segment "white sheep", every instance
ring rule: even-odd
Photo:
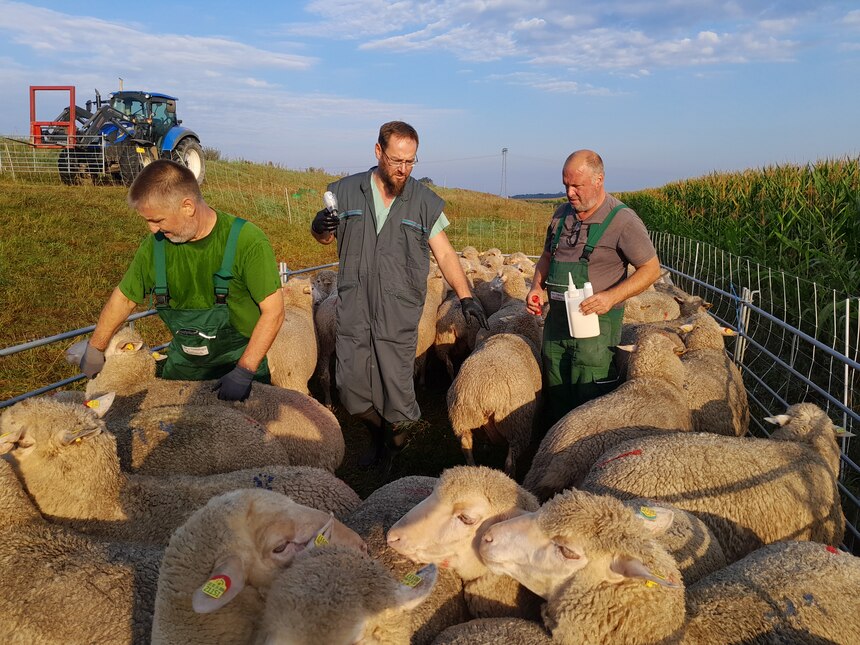
[[[10,452],[18,473],[29,494],[44,515],[86,533],[116,539],[159,544],[166,543],[172,530],[214,495],[238,488],[266,488],[287,494],[297,501],[342,516],[354,509],[360,501],[352,489],[328,472],[318,468],[274,466],[201,477],[179,475],[158,477],[125,474],[120,470],[115,438],[106,431],[102,420],[86,407],[42,398],[25,400],[6,410],[0,418],[0,434],[7,436],[2,447]]]
[[[164,554],[158,581],[152,637],[152,643],[181,645],[221,643],[249,643],[264,611],[264,596],[276,575],[291,564],[296,555],[313,542],[327,542],[352,548],[358,556],[365,548],[360,537],[326,513],[296,503],[288,497],[266,490],[235,490],[214,497],[187,518],[172,536]]]
[[[99,542],[46,522],[23,490],[8,461],[0,459],[0,572],[5,597],[0,625],[0,641],[7,643],[149,643],[158,571],[162,553],[160,548]]]
[[[314,322],[318,344],[317,363],[315,370],[315,375],[320,387],[325,405],[332,406],[331,392],[333,376],[335,368],[335,352],[337,323],[336,312],[338,297],[336,288],[329,296],[319,303],[314,312]]]
[[[572,489],[555,496],[537,511],[494,524],[484,535],[479,548],[482,559],[493,572],[510,575],[547,601],[542,610],[544,627],[552,634],[553,643],[675,643],[682,632],[684,621],[684,585],[675,561],[620,502],[608,496],[599,496]]]
[[[271,586],[266,601],[266,607],[257,638],[257,643],[288,643],[292,645],[351,645],[358,642],[382,645],[409,645],[411,634],[409,613],[430,597],[438,573],[434,565],[430,565],[397,582],[382,565],[368,557],[344,547],[325,546],[300,554],[289,568],[279,575]]]
[[[123,469],[146,475],[167,474],[208,475],[277,464],[288,466],[290,461],[287,449],[258,422],[238,409],[228,408],[221,406],[173,405],[148,409],[134,415],[125,423],[111,423],[110,429],[117,439],[117,449]]]
[[[687,373],[685,384],[694,430],[734,436],[744,436],[749,430],[749,408],[748,399],[741,372],[726,353],[723,339],[730,331],[720,326],[713,317],[704,312],[691,317],[689,323],[681,328],[686,349],[681,358]]]
[[[284,301],[284,320],[267,354],[272,384],[284,388],[295,390],[304,394],[308,394],[308,381],[314,373],[317,363],[317,345],[315,335],[313,308],[313,290],[309,278],[292,278],[281,289]]]
[[[500,249],[493,247],[479,254],[480,264],[496,272],[502,268],[504,262],[504,258]]]
[[[442,274],[441,270],[436,266],[431,266],[426,283],[426,295],[417,331],[416,354],[413,373],[417,376],[419,385],[424,385],[426,378],[426,363],[429,351],[432,347],[436,337],[436,330],[437,312],[445,297],[449,287]]]
[[[106,359],[102,372],[87,384],[86,395],[91,400],[109,392],[116,393],[110,420],[124,420],[145,409],[169,405],[207,405],[233,407],[261,423],[286,448],[292,465],[318,466],[333,472],[341,463],[345,449],[343,437],[338,420],[329,409],[309,396],[292,390],[255,383],[247,401],[230,403],[218,400],[211,381],[169,381],[155,378],[155,360],[145,348],[140,335],[134,330],[122,328],[111,340],[105,353]]]
[[[331,293],[336,292],[338,275],[336,271],[325,269],[317,272],[312,279],[313,297],[313,302],[315,306],[327,298]]]
[[[557,496],[538,511],[494,525],[484,536],[480,552],[492,569],[510,573],[542,594],[547,600],[543,613],[544,625],[560,643],[683,643],[689,645],[720,645],[726,643],[856,643],[860,637],[860,617],[852,600],[856,596],[860,559],[816,543],[787,542],[770,545],[725,568],[710,574],[684,591],[684,584],[667,551],[613,498],[571,490]]]
[[[525,511],[536,511],[539,505],[537,499],[500,471],[485,467],[462,466],[446,469],[441,475],[430,495],[410,510],[392,526],[387,535],[388,546],[415,562],[429,562],[452,570],[463,579],[465,599],[472,616],[477,618],[510,616],[539,620],[539,599],[511,578],[491,573],[480,559],[477,549],[483,535],[493,524]]]
[[[530,443],[534,418],[538,405],[542,382],[537,350],[528,339],[518,334],[502,333],[490,337],[466,359],[448,391],[447,398],[448,412],[453,432],[459,438],[462,450],[469,465],[475,465],[473,454],[473,431],[482,428],[492,443],[509,444],[505,464],[505,472],[513,476],[516,471],[516,461]]]
[[[646,291],[626,299],[624,305],[623,323],[635,322],[642,323],[665,321],[679,318],[681,313],[678,302],[671,296],[654,291]]]
[[[493,279],[498,275],[498,272],[483,266],[479,266],[471,276],[472,280],[474,297],[478,299],[488,317],[500,309],[502,298],[501,292],[494,288],[492,284]]]
[[[787,539],[810,540],[838,546],[845,528],[837,484],[840,453],[833,424],[824,412],[813,403],[792,405],[779,421],[787,422],[768,439],[720,436],[709,433],[678,433],[646,437],[625,442],[602,455],[581,484],[584,489],[621,498],[644,497],[667,502],[696,515],[707,524],[723,547],[728,562],[733,562],[765,544]]]
[[[435,354],[446,367],[449,377],[453,380],[462,362],[475,347],[477,334],[480,329],[479,323],[475,319],[466,320],[461,308],[460,301],[455,293],[451,292],[438,308],[436,322],[436,333],[433,346]]]
[[[726,557],[721,545],[705,523],[694,515],[665,503],[656,504],[653,500],[641,499],[625,500],[623,504],[633,511],[634,516],[654,539],[673,556],[686,585],[692,584],[705,576],[726,566]]]
[[[490,336],[500,333],[512,333],[524,335],[537,348],[541,348],[543,333],[543,318],[529,313],[525,304],[525,300],[529,287],[522,273],[513,266],[504,266],[500,272],[491,282],[491,288],[501,293],[501,304],[498,310],[488,317],[488,329],[479,329],[476,336],[476,346]]]
[[[415,564],[398,553],[387,544],[386,535],[389,530],[402,516],[432,493],[437,478],[422,476],[409,476],[398,479],[379,488],[366,498],[358,508],[344,519],[344,523],[358,533],[366,542],[369,554],[384,565],[398,581],[415,570]],[[429,644],[439,632],[447,627],[470,619],[464,598],[462,580],[452,570],[443,567],[438,573],[438,579],[429,599],[411,612],[411,622],[412,642],[416,645]]]
[[[553,425],[542,440],[523,485],[540,499],[546,499],[570,486],[577,486],[591,467],[606,450],[630,438],[653,432],[686,432],[692,429],[691,417],[684,388],[685,369],[676,353],[677,349],[672,339],[661,333],[652,333],[643,338],[631,357],[627,381],[611,392],[575,408]]]
[[[860,578],[860,559],[833,547],[813,542],[787,541],[765,546],[735,563],[710,575],[687,589],[687,610],[688,618],[684,642],[692,644],[716,645],[728,641],[739,643],[819,643],[854,645],[860,641],[860,614],[857,610],[857,595]]]

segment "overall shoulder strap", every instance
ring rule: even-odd
[[[155,273],[155,286],[154,291],[156,304],[156,308],[163,308],[168,306],[170,297],[167,282],[164,243],[164,235],[154,234],[153,254],[153,258]]]
[[[626,205],[622,203],[613,208],[601,224],[589,225],[586,244],[579,261],[588,262],[591,254],[605,231],[611,223],[617,212],[626,207]]]
[[[238,238],[240,231],[246,220],[236,217],[232,225],[225,248],[221,266],[213,277],[215,296],[215,304],[225,304],[229,289],[229,280],[233,278],[232,269],[236,252]]]

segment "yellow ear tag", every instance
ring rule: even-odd
[[[82,439],[79,437],[74,440],[75,443],[81,443]]]
[[[413,588],[420,584],[423,580],[423,578],[415,573],[409,573],[402,579],[401,583],[412,588]]]
[[[123,350],[129,351],[134,350],[135,347],[134,344],[129,342],[130,343],[126,343],[123,347]]]
[[[218,599],[230,588],[231,584],[229,576],[223,574],[214,577],[209,580],[203,585],[201,589],[203,593],[213,598]]]
[[[168,357],[167,356],[157,351],[153,351],[151,354],[154,360],[159,361],[164,359]]]
[[[659,586],[658,583],[651,580],[646,580],[645,583],[646,588],[651,588]],[[656,572],[652,572],[652,575],[660,580],[667,581],[666,577]]]
[[[319,547],[325,546],[329,544],[329,540],[321,533],[316,536],[314,540],[314,546]]]
[[[98,409],[100,406],[100,402],[97,398],[92,400],[88,400],[84,402],[84,406],[85,406],[91,409]]]
[[[651,508],[646,506],[641,506],[639,509],[639,514],[648,520],[652,520],[656,519],[657,515],[655,511]]]

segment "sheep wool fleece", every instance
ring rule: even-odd
[[[416,420],[421,416],[415,397],[413,376],[418,324],[424,305],[429,264],[429,236],[443,209],[444,201],[421,183],[409,177],[402,193],[393,202],[388,217],[377,234],[371,182],[374,168],[366,172],[350,176],[331,184],[329,188],[337,197],[341,218],[337,231],[339,263],[336,352],[337,357],[336,380],[341,400],[351,414],[362,414],[372,407],[386,420],[393,423]]]

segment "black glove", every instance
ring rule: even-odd
[[[338,227],[340,221],[338,216],[327,209],[323,209],[318,212],[312,221],[311,228],[313,232],[319,235],[329,232],[335,231]]]
[[[475,319],[479,325],[485,329],[489,329],[488,322],[484,311],[481,305],[471,297],[469,297],[460,299],[461,308],[467,324],[470,322],[469,318],[471,317]]]
[[[95,378],[102,369],[104,365],[105,361],[104,351],[96,349],[88,343],[87,344],[79,365],[81,372],[91,379]]]
[[[234,369],[224,376],[213,386],[212,391],[218,391],[217,399],[228,401],[244,401],[249,395],[251,390],[254,373],[244,368],[237,365]]]

